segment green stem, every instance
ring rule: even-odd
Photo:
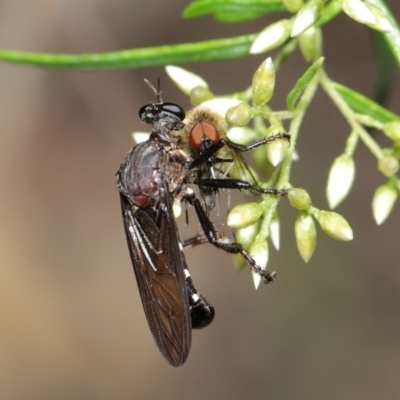
[[[373,139],[358,121],[354,113],[340,95],[334,88],[334,83],[330,80],[325,71],[321,70],[320,77],[320,81],[322,86],[326,92],[333,102],[341,112],[353,130],[357,133],[360,138],[369,149],[375,156],[378,159],[382,157],[382,151],[380,147]]]
[[[397,176],[392,176],[390,179],[398,191],[400,192],[400,182],[399,178],[395,177]]]
[[[283,110],[285,111],[273,111],[265,113],[265,115],[267,119],[274,118],[281,120],[284,120],[291,119],[294,117],[294,113],[291,111]]]
[[[297,48],[298,42],[298,38],[293,38],[295,39],[290,39],[287,44],[286,43],[275,57],[274,56],[273,62],[275,70],[278,71],[278,70],[283,63]]]
[[[291,136],[291,144],[281,164],[281,168],[282,168],[279,181],[278,182],[278,187],[286,187],[289,182],[291,167],[293,160],[293,154],[296,148],[296,144],[301,124],[304,117],[306,111],[313,98],[319,82],[319,78],[320,72],[318,72],[309,83],[302,95],[298,103],[295,116],[291,122],[290,127],[288,132]]]
[[[306,111],[313,98],[319,82],[319,71],[309,83],[301,96],[288,132],[291,136],[290,146],[280,166],[280,172],[277,184],[277,188],[288,188],[292,162],[300,127]],[[264,211],[263,219],[260,230],[256,238],[260,240],[265,239],[269,236],[269,227],[280,198],[278,197],[267,196],[263,200],[261,204]]]
[[[380,130],[383,130],[385,124],[381,122],[376,120],[377,119],[372,118],[368,115],[364,115],[356,113],[354,115],[356,119],[360,124],[370,127]]]
[[[343,152],[347,155],[352,157],[355,151],[358,141],[359,137],[356,131],[354,130],[352,130],[346,142],[345,151]]]

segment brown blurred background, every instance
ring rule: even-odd
[[[360,144],[356,152],[357,174],[355,186],[346,202],[337,209],[352,225],[356,239],[349,243],[336,242],[319,231],[317,251],[308,266],[302,262],[295,247],[293,225],[296,214],[285,199],[281,202],[282,244],[280,252],[272,251],[269,268],[278,270],[279,280],[255,292],[249,272],[234,273],[229,255],[208,246],[186,252],[196,284],[216,308],[216,319],[208,329],[194,332],[191,354],[184,368],[174,369],[165,363],[152,341],[140,302],[124,236],[114,174],[132,144],[131,131],[147,129],[138,121],[137,108],[153,99],[142,78],[154,81],[161,75],[165,99],[190,107],[188,101],[166,77],[162,67],[145,70],[88,73],[46,70],[2,63],[0,67],[1,186],[0,223],[1,242],[0,263],[0,399],[223,399],[399,399],[400,393],[400,287],[399,204],[383,227],[376,227],[371,214],[371,199],[375,188],[385,180],[376,170],[376,159]],[[15,2],[1,0],[0,5],[0,48],[66,53],[95,52],[202,40],[256,32],[280,16],[275,16],[239,25],[222,26],[210,18],[182,22],[180,14],[187,1],[94,0]],[[321,90],[301,129],[298,150],[300,157],[293,170],[292,185],[308,189],[316,206],[328,209],[324,193],[328,171],[333,159],[342,152],[349,128]],[[377,72],[366,28],[341,15],[325,29],[326,68],[331,77],[368,95],[372,94]],[[265,55],[243,59],[185,66],[207,78],[214,93],[226,93],[244,89]],[[283,108],[285,96],[306,66],[298,54],[279,71],[274,102],[276,109]],[[399,78],[398,73],[388,107],[400,113]],[[390,0],[394,12],[400,17],[400,2]]]

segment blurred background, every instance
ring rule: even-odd
[[[280,252],[271,250],[269,269],[278,271],[278,281],[255,291],[249,271],[233,272],[231,256],[206,245],[187,252],[187,259],[197,287],[216,308],[216,318],[209,328],[194,332],[190,358],[182,368],[170,368],[159,353],[150,334],[142,308],[126,244],[114,176],[120,163],[133,144],[130,133],[135,130],[149,130],[138,119],[137,110],[154,98],[142,78],[155,82],[160,75],[165,99],[190,107],[188,99],[169,81],[162,68],[91,73],[47,70],[2,63],[0,67],[0,169],[2,189],[0,199],[0,398],[5,399],[203,399],[399,399],[400,393],[400,284],[399,207],[398,203],[388,221],[379,227],[372,221],[371,200],[376,187],[385,181],[377,171],[375,158],[360,144],[356,152],[357,177],[349,198],[338,209],[353,227],[355,239],[348,243],[334,241],[319,230],[317,251],[306,266],[296,251],[293,227],[296,212],[284,199],[280,204],[282,240]],[[2,0],[0,4],[0,48],[63,53],[97,52],[210,39],[256,32],[281,17],[277,15],[238,25],[220,25],[209,17],[185,22],[179,16],[187,1],[113,0],[11,2]],[[293,168],[292,185],[307,188],[316,206],[327,210],[325,187],[330,164],[343,151],[349,128],[321,89],[303,124],[298,145],[299,160]],[[332,78],[371,96],[377,73],[367,29],[342,15],[325,28],[326,69]],[[262,55],[228,61],[183,65],[206,78],[215,94],[230,93],[247,87],[256,68],[266,56]],[[298,53],[278,73],[274,108],[283,109],[285,96],[307,66]],[[398,73],[388,107],[400,114],[400,82]],[[395,14],[400,17],[400,2],[393,0],[388,2]]]

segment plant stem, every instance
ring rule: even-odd
[[[349,156],[353,156],[356,147],[358,142],[359,137],[356,131],[354,130],[352,130],[346,142],[346,145],[344,153]]]
[[[321,70],[320,77],[320,82],[322,86],[325,90],[328,95],[341,112],[353,130],[357,133],[360,138],[369,149],[375,156],[378,160],[383,156],[382,151],[379,145],[375,141],[368,133],[359,122],[355,114],[335,89],[333,82],[329,78],[325,72],[326,71]]]
[[[280,165],[280,172],[277,184],[277,188],[288,188],[289,183],[291,167],[293,160],[293,154],[295,150],[300,127],[306,111],[313,98],[319,82],[319,71],[309,83],[301,96],[294,114],[294,118],[292,119],[288,133],[291,135],[291,142],[286,154]],[[256,239],[266,239],[269,235],[269,227],[279,201],[280,197],[276,197],[266,196],[261,203],[261,205],[264,211],[261,227]]]

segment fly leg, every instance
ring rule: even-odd
[[[235,189],[244,190],[248,190],[255,194],[260,194],[281,195],[283,196],[287,194],[287,190],[283,189],[274,189],[263,188],[260,186],[252,183],[237,179],[225,178],[227,179],[211,179],[213,178],[202,179],[192,178],[191,183],[201,186],[215,188]]]
[[[197,235],[188,239],[184,240],[182,243],[183,248],[185,249],[195,247],[199,245],[209,243],[209,240],[203,235],[205,234],[200,234],[202,235]]]
[[[225,146],[229,148],[238,153],[242,153],[253,149],[259,146],[269,143],[278,139],[283,139],[290,140],[290,135],[285,133],[279,133],[252,143],[248,145],[242,145],[234,142],[228,139],[220,139],[216,141],[210,143],[202,152],[199,156],[190,163],[189,169],[195,168],[208,160],[223,147]]]
[[[208,241],[216,247],[224,250],[227,252],[234,254],[241,254],[249,266],[262,278],[264,283],[268,283],[274,280],[276,273],[270,273],[264,270],[256,264],[255,260],[251,257],[249,253],[245,250],[241,244],[233,241],[227,240],[227,238],[218,238],[218,234],[197,197],[194,192],[188,192],[185,196],[185,200],[194,207],[204,234]]]
[[[251,150],[261,145],[263,145],[269,143],[278,139],[285,139],[289,141],[290,143],[290,135],[285,133],[280,133],[273,135],[255,142],[251,143],[248,145],[243,145],[233,142],[229,140],[226,144],[228,147],[236,151],[241,152],[245,152],[249,150]]]

